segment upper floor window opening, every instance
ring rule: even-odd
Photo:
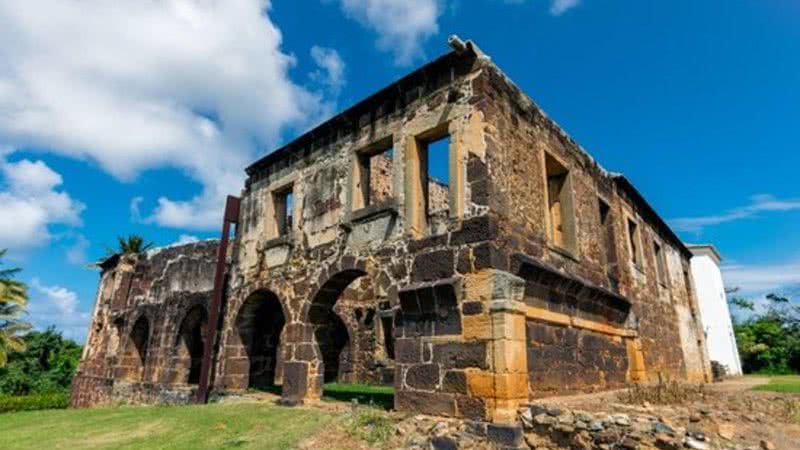
[[[575,220],[573,204],[571,180],[569,169],[552,156],[545,152],[545,168],[548,215],[549,236],[551,241],[556,247],[573,252],[577,249]]]
[[[394,151],[390,137],[373,146],[356,154],[353,178],[353,189],[352,210],[357,210],[369,206],[385,204],[394,198],[393,186],[394,180]]]
[[[277,190],[273,194],[274,216],[277,233],[279,237],[287,235],[292,231],[294,218],[293,216],[294,202],[293,184],[288,186]]]
[[[641,247],[640,243],[641,241],[639,227],[637,223],[633,219],[628,219],[628,236],[629,248],[631,259],[635,266],[641,268]]]
[[[654,249],[654,254],[656,266],[656,270],[657,280],[661,285],[667,285],[668,281],[668,274],[665,253],[660,243],[655,240],[653,241]]]

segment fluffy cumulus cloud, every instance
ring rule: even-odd
[[[47,244],[52,237],[50,226],[58,224],[73,226],[79,226],[84,205],[59,188],[63,181],[61,175],[53,170],[42,161],[31,161],[26,159],[15,162],[9,162],[0,158],[0,174],[5,186],[0,192],[0,203],[2,210],[0,217],[0,248],[8,248],[14,250],[25,250]]]
[[[332,100],[326,92],[309,89],[292,81],[288,75],[296,60],[281,49],[281,31],[270,21],[268,0],[180,0],[146,1],[133,0],[64,2],[60,0],[30,0],[0,3],[0,146],[6,153],[15,148],[34,147],[77,158],[90,159],[121,180],[130,180],[145,168],[177,167],[204,185],[203,192],[190,199],[159,198],[144,218],[165,226],[205,229],[218,226],[225,195],[241,190],[244,167],[262,152],[276,144],[283,129],[305,127],[332,111]],[[324,68],[334,81],[333,64]],[[30,220],[43,221],[30,211]]]
[[[78,295],[74,292],[61,286],[49,286],[41,283],[39,279],[35,278],[30,283],[31,290],[28,310],[29,318],[36,328],[43,329],[54,324],[66,337],[82,343],[85,339],[86,331],[90,317],[90,313],[79,309]]]
[[[374,31],[378,36],[377,45],[379,49],[392,52],[397,65],[407,65],[411,63],[418,57],[422,55],[422,44],[424,40],[436,34],[439,30],[437,21],[442,12],[442,1],[438,0],[340,0],[341,8],[347,15],[366,27]]]
[[[701,234],[704,228],[754,217],[761,213],[787,212],[790,211],[800,210],[800,199],[796,198],[792,199],[779,199],[771,195],[762,194],[752,196],[748,205],[728,210],[721,213],[703,216],[679,218],[670,220],[672,227],[679,231],[689,232],[697,235]]]
[[[337,94],[345,82],[345,64],[338,52],[334,49],[317,46],[313,46],[310,51],[310,55],[319,69],[309,74],[313,80],[326,86]]]

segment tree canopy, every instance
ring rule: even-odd
[[[25,346],[21,334],[30,329],[30,324],[20,318],[25,314],[28,298],[26,285],[13,277],[20,271],[19,267],[9,269],[0,269],[0,368],[6,365],[10,353],[24,350]],[[2,264],[2,259],[7,250],[0,250],[0,264]]]

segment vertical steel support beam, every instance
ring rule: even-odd
[[[238,224],[240,201],[239,197],[228,196],[226,200],[222,231],[217,258],[212,299],[208,314],[208,318],[199,384],[195,399],[196,403],[207,403],[208,397],[214,351],[219,323],[226,278],[226,258],[231,224]]]

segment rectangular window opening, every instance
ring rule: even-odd
[[[598,199],[600,222],[601,241],[605,262],[608,266],[608,270],[610,275],[612,274],[613,270],[616,266],[617,260],[616,255],[614,229],[610,206],[602,199]]]
[[[278,236],[285,236],[292,230],[293,222],[293,212],[294,202],[293,187],[291,186],[274,193],[274,199],[275,219],[277,227]]]
[[[654,250],[656,265],[657,278],[659,283],[666,286],[667,281],[667,277],[666,262],[665,255],[661,246],[658,242],[654,242]]]
[[[631,259],[634,264],[639,266],[641,262],[639,251],[640,253],[639,242],[639,237],[638,224],[632,220],[628,219],[628,235],[630,251],[631,255]]]
[[[424,155],[424,164],[427,181],[424,186],[426,211],[428,217],[435,216],[447,216],[449,213],[449,190],[450,182],[449,178],[450,148],[450,136],[446,135],[436,139],[425,141],[422,146],[422,150],[421,154]]]
[[[381,318],[381,324],[383,336],[385,350],[386,354],[389,359],[394,360],[395,358],[394,342],[393,321],[393,316],[385,316]]]
[[[394,152],[390,141],[383,145],[358,155],[354,191],[353,206],[354,210],[370,206],[388,203],[393,197],[393,174]]]
[[[546,153],[545,160],[545,165],[547,184],[547,192],[550,235],[552,242],[558,247],[569,250],[575,250],[574,218],[572,214],[572,200],[570,192],[569,173],[568,169],[554,158]]]

